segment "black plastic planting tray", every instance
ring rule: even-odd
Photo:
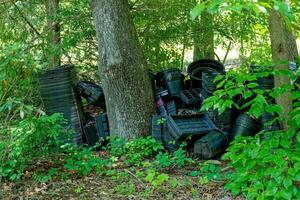
[[[200,96],[199,97],[201,90],[200,88],[194,88],[196,89],[183,90],[180,94],[181,98],[185,105],[193,106],[194,105],[200,105],[201,101]]]
[[[104,95],[102,87],[92,82],[86,81],[79,81],[77,87],[80,93],[84,97],[91,103],[94,104],[98,102],[96,101],[103,101],[104,103]]]
[[[179,145],[175,140],[175,138],[173,138],[165,123],[163,123],[163,119],[161,116],[157,115],[153,115],[151,119],[151,124],[152,128],[151,133],[152,131],[152,136],[157,142],[162,143],[167,150],[171,152],[172,152],[176,151],[179,147]]]
[[[179,115],[167,116],[167,126],[171,134],[174,138],[177,141],[181,139],[187,138],[188,136],[205,134],[212,130],[213,130],[217,129],[215,125],[206,114],[197,114],[193,115]]]

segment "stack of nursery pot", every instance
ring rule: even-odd
[[[226,148],[228,147],[229,141],[227,137],[222,131],[218,130],[212,130],[207,134],[197,141],[195,142],[193,150],[194,154],[198,157],[202,159],[210,159],[225,151]]]
[[[233,138],[240,135],[241,136],[252,136],[256,134],[257,128],[256,124],[257,124],[256,120],[247,114],[245,113],[241,113],[236,120],[235,124],[234,124],[232,132],[232,136]]]
[[[83,109],[81,99],[78,94],[75,87],[76,83],[76,78],[73,65],[64,65],[51,69],[47,70],[44,74],[40,75],[38,79],[40,85],[40,89],[42,98],[47,114],[62,113],[64,117],[67,121],[65,128],[72,131],[71,138],[69,138],[66,136],[60,136],[66,142],[71,142],[79,146],[82,142],[82,125],[84,120],[83,113]]]
[[[190,77],[191,81],[191,87],[194,88],[202,88],[202,72],[216,72],[223,73],[225,70],[223,65],[219,62],[215,60],[204,59],[193,62],[189,65],[187,69],[187,72]]]
[[[156,83],[158,87],[161,87],[167,90],[168,90],[169,95],[172,99],[172,97],[177,97],[179,96],[181,91],[183,88],[184,84],[183,82],[184,76],[179,69],[175,68],[171,68],[158,73],[157,75],[156,73]]]

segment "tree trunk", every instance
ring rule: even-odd
[[[272,58],[275,65],[274,68],[275,71],[280,70],[289,70],[288,61],[294,61],[298,54],[296,43],[295,39],[291,30],[288,29],[282,16],[278,11],[274,10],[269,10],[269,27],[271,42],[272,54]],[[292,104],[291,93],[292,92],[288,91],[277,98],[276,99],[277,103],[282,106],[283,110],[283,118],[288,120],[288,114],[292,108]],[[290,84],[290,80],[288,76],[275,76],[275,87],[279,87],[286,84]],[[286,120],[283,124],[283,128],[287,129]],[[277,64],[283,61],[287,63],[281,64]]]
[[[150,134],[150,118],[154,111],[154,98],[149,77],[146,70],[146,62],[142,50],[139,45],[136,32],[129,10],[127,0],[92,0],[91,3],[98,41],[99,59],[99,69],[105,96],[111,134],[129,139],[138,136]]]
[[[210,14],[206,12],[202,12],[199,27],[199,28],[194,29],[196,30],[194,34],[194,49],[193,58],[194,62],[195,60],[204,58],[209,59],[214,59],[214,41],[213,22],[213,15]],[[201,31],[199,33],[197,29]]]
[[[47,57],[49,65],[49,67],[53,67],[58,66],[61,64],[61,57],[60,36],[60,25],[58,20],[57,19],[59,7],[59,0],[46,0],[46,3],[47,23],[48,32],[47,37],[48,46],[47,53]]]

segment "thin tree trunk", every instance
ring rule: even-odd
[[[47,38],[48,42],[47,57],[49,65],[49,67],[53,67],[58,66],[61,64],[61,57],[60,36],[60,25],[58,20],[57,19],[59,8],[59,0],[46,0],[47,25],[48,31]]]
[[[298,54],[296,42],[294,37],[292,31],[288,29],[285,23],[284,19],[278,11],[274,10],[269,10],[269,27],[271,42],[272,54],[272,58],[275,65],[274,68],[275,71],[280,70],[289,70],[288,61],[294,61]],[[288,91],[277,98],[276,99],[277,103],[282,106],[283,110],[283,115],[284,119],[288,119],[288,114],[292,108],[292,104],[291,93],[292,92]],[[290,84],[290,80],[288,76],[275,76],[275,87],[279,87],[286,84]],[[287,126],[286,121],[283,123],[283,127],[287,130]],[[284,64],[276,64],[283,61],[287,63]]]
[[[210,59],[214,59],[214,39],[213,20],[213,15],[210,14],[206,12],[203,12],[201,15],[201,22],[202,38],[201,46],[203,50],[204,59],[205,58]]]
[[[105,96],[111,134],[129,139],[138,136],[150,134],[150,116],[155,112],[154,103],[154,99],[150,81],[146,69],[146,62],[142,50],[139,45],[136,32],[129,10],[127,0],[92,0],[91,3],[98,41],[99,59],[99,70]]]
[[[202,12],[200,22],[196,24],[196,28],[194,30],[194,46],[193,59],[194,61],[200,59],[204,58],[209,59],[214,59],[215,56],[214,51],[214,42],[213,21],[213,15],[210,14],[206,12]]]

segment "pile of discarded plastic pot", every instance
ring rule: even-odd
[[[202,159],[210,159],[220,154],[225,151],[229,144],[237,135],[246,136],[252,136],[261,130],[277,130],[279,126],[275,123],[266,127],[265,122],[273,119],[274,117],[268,113],[263,113],[259,120],[256,120],[246,113],[247,110],[243,111],[239,111],[228,109],[219,116],[217,110],[209,110],[205,112],[200,112],[201,103],[207,98],[212,95],[216,88],[214,78],[219,74],[224,74],[225,70],[222,64],[213,60],[199,60],[190,64],[187,69],[187,76],[184,76],[180,70],[175,68],[170,69],[160,72],[155,76],[156,100],[156,106],[158,115],[153,115],[151,120],[152,126],[152,136],[158,141],[162,142],[169,151],[174,151],[179,148],[181,142],[186,141],[188,149],[192,149],[194,155]],[[257,82],[261,89],[272,89],[274,85],[273,77],[259,78]]]
[[[263,113],[259,120],[256,120],[244,112],[239,112],[229,109],[220,115],[214,110],[209,110],[205,112],[200,112],[201,103],[212,94],[216,90],[216,86],[213,80],[219,74],[225,74],[224,66],[216,60],[203,60],[194,61],[187,67],[187,77],[179,69],[175,68],[168,69],[160,72],[155,75],[150,75],[155,93],[155,102],[157,110],[157,114],[152,116],[151,120],[152,132],[153,138],[162,143],[166,149],[172,152],[179,148],[180,144],[186,140],[188,149],[193,151],[194,155],[202,159],[210,159],[224,152],[232,139],[238,135],[247,136],[256,134],[260,129],[271,130],[278,129],[277,125],[264,126],[264,122],[272,120],[273,116],[267,113]],[[47,114],[62,113],[67,122],[65,128],[73,131],[72,137],[64,140],[74,143],[79,146],[83,143],[93,146],[100,140],[106,142],[109,135],[109,126],[106,113],[104,95],[101,86],[91,82],[85,81],[78,81],[74,69],[73,65],[66,65],[48,70],[43,74],[39,76],[39,81],[42,98]],[[263,89],[272,89],[274,85],[273,77],[258,79],[259,86]],[[102,108],[103,112],[84,112],[82,101],[84,99],[94,108]]]
[[[62,138],[67,142],[71,142],[79,146],[86,143],[89,146],[94,146],[97,142],[102,141],[102,143],[107,143],[107,139],[109,135],[109,129],[107,116],[105,112],[105,102],[103,90],[100,86],[92,82],[86,81],[78,81],[74,69],[74,65],[64,65],[46,71],[44,74],[40,75],[38,79],[42,98],[47,114],[61,113],[66,120],[65,128],[72,131],[71,137],[65,138],[63,135]],[[82,101],[84,98],[90,106],[91,104],[94,110],[91,112],[84,112]],[[101,108],[102,112],[95,112],[96,108]]]

